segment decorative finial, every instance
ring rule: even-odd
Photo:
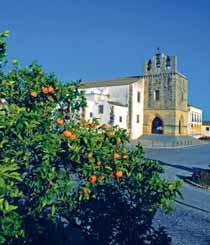
[[[160,53],[160,47],[158,45],[157,49],[157,53]]]

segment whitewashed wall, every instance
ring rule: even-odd
[[[110,106],[107,100],[107,96],[95,94],[89,94],[91,95],[86,95],[87,102],[87,106],[85,109],[85,119],[88,120],[93,118],[97,118],[98,119],[100,124],[107,123],[109,122],[110,118]],[[99,113],[99,105],[103,105],[103,113]],[[92,113],[92,117],[90,117],[90,113]]]
[[[110,105],[113,106],[114,116],[114,123],[112,124],[117,125],[119,126],[119,127],[124,129],[128,129],[128,107],[115,105]],[[121,123],[120,121],[120,116],[122,119]]]
[[[105,90],[106,92],[109,96],[109,101],[115,101],[120,103],[124,105],[128,105],[129,86],[128,85],[124,85],[122,86],[117,86],[107,87]]]
[[[189,106],[188,109],[188,132],[190,135],[194,133],[195,130],[193,130],[193,126],[199,126],[201,129],[202,125],[203,117],[202,113],[203,114],[202,110],[198,108],[193,106]]]
[[[132,100],[131,119],[131,138],[134,139],[138,138],[139,137],[143,134],[143,114],[144,106],[143,108],[144,100],[144,84],[142,80],[132,84]],[[140,102],[137,101],[137,93],[140,92]],[[137,121],[137,115],[139,115],[139,124]]]
[[[85,119],[90,119],[90,112],[92,112],[94,117],[100,119],[100,123],[109,123],[110,117],[111,108],[113,105],[114,119],[114,125],[119,125],[120,128],[128,129],[129,111],[128,112],[129,96],[130,96],[129,91],[129,85],[124,85],[122,86],[116,86],[96,88],[86,89],[86,97],[88,105],[85,112]],[[132,140],[140,137],[143,133],[143,115],[144,89],[144,85],[142,80],[132,84],[132,94],[131,101],[132,99],[131,106],[132,104],[131,113],[131,129],[130,131]],[[98,108],[99,104],[104,105],[104,114],[98,114]],[[138,92],[140,92],[140,102],[137,101]],[[116,102],[122,105],[117,105],[111,102]],[[139,115],[139,122],[137,122],[137,115]],[[120,122],[120,115],[122,118],[122,122]]]
[[[119,103],[123,105],[128,105],[128,91],[129,87],[128,85],[124,85],[122,86],[117,86],[105,87],[93,88],[85,89],[85,96],[87,100],[87,106],[85,110],[85,118],[86,120],[91,119],[90,117],[90,113],[93,113],[93,117],[99,119],[100,123],[109,123],[110,119],[111,105],[107,102],[111,101]],[[123,117],[123,122],[118,125],[123,128],[127,128],[127,121],[125,118],[127,117],[128,109],[125,109],[124,106],[118,106],[114,105],[114,113],[116,113],[116,118],[119,119],[119,115]],[[104,113],[99,115],[98,110],[98,106],[103,104],[104,108]],[[116,122],[115,125],[117,124]]]

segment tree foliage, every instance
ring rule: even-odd
[[[87,242],[99,244],[164,244],[169,244],[170,240],[163,230],[155,231],[152,227],[152,220],[157,209],[161,207],[169,209],[172,201],[179,192],[180,183],[164,180],[160,176],[163,170],[157,162],[149,161],[144,158],[142,146],[138,145],[129,151],[127,147],[128,139],[127,132],[117,127],[111,127],[107,124],[99,125],[96,119],[87,122],[79,118],[81,109],[86,105],[84,95],[80,87],[80,82],[61,83],[54,74],[46,74],[41,66],[35,63],[23,68],[14,60],[12,69],[8,72],[0,71],[0,97],[1,101],[0,112],[0,243],[17,244],[63,244],[62,239],[52,241],[51,229],[58,236],[68,227],[78,227]],[[5,32],[0,35],[0,64],[3,64],[6,53],[6,45],[4,39],[9,33]]]

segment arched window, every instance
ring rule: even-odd
[[[166,67],[168,70],[171,66],[171,61],[169,56],[167,56],[166,63]]]
[[[152,62],[151,59],[150,59],[147,64],[147,71],[150,71],[152,66]]]
[[[156,56],[156,67],[159,68],[160,68],[160,64],[161,64],[160,58],[161,54],[159,53],[157,53]]]

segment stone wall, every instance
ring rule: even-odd
[[[163,128],[163,133],[167,135],[187,135],[188,133],[187,127],[188,123],[188,110],[187,103],[188,99],[187,80],[182,74],[174,73],[167,72],[154,75],[149,75],[145,76],[144,102],[144,125],[143,134],[147,135],[152,133],[152,123],[155,117],[160,118],[163,122],[164,130]],[[158,101],[155,97],[155,91],[159,91],[159,98]]]

